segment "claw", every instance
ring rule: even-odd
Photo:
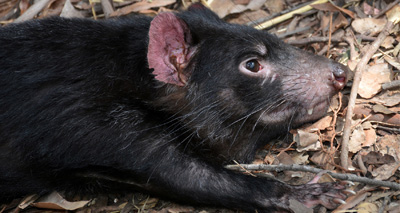
[[[338,204],[345,204],[347,203],[343,200],[338,198],[334,198],[333,201]]]
[[[347,194],[355,195],[357,193],[355,191],[348,189],[344,189],[346,190],[341,191]]]
[[[344,180],[346,181],[341,181],[340,184],[345,186],[348,187],[356,185],[351,181]]]

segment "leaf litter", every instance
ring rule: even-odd
[[[348,85],[338,96],[334,97],[327,116],[316,122],[291,131],[292,137],[269,144],[259,152],[255,161],[250,165],[231,165],[250,174],[278,178],[292,184],[300,184],[308,182],[315,175],[310,167],[330,171],[320,180],[327,181],[335,181],[331,176],[342,174],[365,178],[366,182],[356,182],[352,189],[358,193],[350,198],[333,212],[355,211],[362,212],[400,212],[400,189],[399,185],[400,179],[400,70],[400,26],[396,23],[400,16],[400,8],[399,1],[387,0],[368,1],[364,0],[321,0],[315,1],[299,0],[201,0],[222,18],[229,22],[253,26],[273,33],[286,42],[319,55],[323,55],[347,65],[352,71]],[[110,1],[98,0],[42,0],[38,1],[18,0],[0,0],[0,24],[4,25],[20,21],[51,16],[78,17],[100,19],[137,13],[153,16],[162,11],[177,11],[189,7],[195,0],[117,0]],[[179,205],[138,193],[82,195],[68,196],[59,191],[45,196],[29,195],[24,199],[17,199],[12,202],[0,205],[0,212],[28,212],[70,210],[81,212],[234,212],[226,209],[203,208]],[[354,107],[349,104],[351,89],[357,66],[361,60],[371,49],[371,44],[386,30],[388,31],[379,45],[377,51],[370,53],[372,57],[366,59],[366,67],[362,70]],[[350,131],[348,143],[343,153],[342,145],[344,128]],[[294,212],[313,212],[301,208],[301,204],[291,201]],[[350,126],[346,126],[345,117],[351,106],[352,110]],[[283,165],[288,166],[295,165],[297,170],[278,168]],[[388,22],[395,22],[390,28],[385,29]],[[267,167],[274,166],[274,170]]]

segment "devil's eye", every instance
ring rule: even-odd
[[[245,68],[250,71],[253,72],[257,72],[262,69],[262,67],[259,62],[255,59],[253,59],[248,61],[247,61],[245,65]]]

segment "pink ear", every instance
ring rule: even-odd
[[[191,37],[189,29],[186,23],[175,16],[173,13],[165,12],[156,16],[151,23],[149,33],[149,41],[147,57],[149,65],[149,67],[154,69],[153,73],[156,79],[163,82],[181,86],[185,86],[190,73],[185,72],[185,69],[194,51],[190,46],[191,41]]]

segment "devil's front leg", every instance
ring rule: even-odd
[[[258,211],[287,209],[289,203],[281,201],[290,190],[290,186],[283,183],[257,178],[250,176],[236,173],[225,169],[221,166],[215,166],[198,157],[184,152],[184,146],[177,145],[169,140],[162,141],[158,141],[154,144],[147,144],[147,147],[142,147],[141,153],[134,153],[135,161],[125,165],[125,170],[131,170],[134,175],[132,178],[136,181],[140,181],[140,185],[146,190],[154,194],[186,203],[198,204],[202,204],[210,206],[223,206],[232,209],[239,209],[251,211],[258,210]],[[121,156],[129,157],[128,153]],[[140,180],[136,179],[140,176]]]
[[[328,207],[332,208],[335,204],[333,200],[335,198],[345,199],[345,195],[341,192],[345,187],[335,185],[332,189],[324,190],[307,185],[306,187],[292,186],[277,181],[249,176],[224,169],[222,165],[218,166],[212,164],[193,154],[187,153],[184,145],[178,141],[173,139],[160,136],[158,139],[148,140],[144,143],[138,143],[131,147],[124,149],[124,151],[129,151],[132,147],[134,151],[124,153],[120,153],[121,159],[121,170],[129,171],[133,174],[132,178],[135,182],[139,181],[140,186],[151,193],[186,203],[203,204],[210,206],[223,206],[232,209],[239,209],[251,211],[257,210],[258,212],[291,211],[289,208],[289,199],[296,199],[305,204],[308,204],[308,199],[312,200],[313,204],[322,204],[329,203]],[[298,195],[316,194],[320,194],[313,196],[299,197]],[[320,197],[324,199],[324,202],[317,202]],[[314,188],[318,192],[313,192]],[[329,195],[325,196],[326,191]],[[329,188],[330,184],[325,186]],[[300,192],[297,190],[305,190]]]

